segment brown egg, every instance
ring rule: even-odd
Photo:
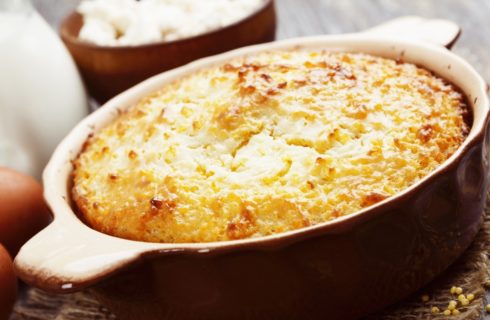
[[[14,258],[22,245],[51,221],[51,215],[42,197],[42,187],[36,180],[29,176],[7,168],[0,167],[0,241]]]
[[[0,320],[7,320],[11,312],[17,296],[17,281],[15,275],[11,258],[9,254],[4,247],[0,243]]]

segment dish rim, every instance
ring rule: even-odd
[[[327,226],[339,224],[345,221],[349,221],[370,211],[400,198],[405,198],[418,189],[426,185],[435,177],[451,168],[469,150],[484,131],[489,117],[489,104],[488,97],[484,96],[484,102],[487,107],[486,118],[477,124],[475,115],[470,128],[470,132],[464,141],[450,157],[423,178],[401,191],[373,205],[344,216],[310,226],[266,236],[243,239],[222,241],[189,243],[169,243],[149,242],[125,239],[109,235],[88,227],[95,231],[110,237],[132,242],[170,245],[175,246],[200,245],[212,246],[220,244],[239,244],[284,237],[295,234],[320,229]],[[173,79],[165,81],[159,77],[167,73],[175,74],[181,73],[180,78],[194,72],[181,72],[189,68],[198,69],[210,67],[219,63],[212,60],[233,54],[232,59],[238,56],[252,54],[268,50],[271,45],[278,46],[293,44],[301,39],[313,43],[293,45],[292,49],[306,49],[318,39],[320,40],[326,36],[298,38],[247,47],[230,51],[226,53],[198,60],[184,66],[160,74],[150,78],[122,93],[109,101],[96,111],[91,114],[79,123],[67,137],[72,136],[77,129],[93,119],[97,122],[97,116],[100,110],[110,108],[118,110],[130,108],[134,103],[119,108],[115,106],[132,94],[137,95],[136,90],[150,85],[150,82],[165,82],[162,87],[180,77],[168,77]],[[61,152],[57,149],[45,170],[42,180],[49,180],[49,176],[53,174],[52,161]],[[465,64],[481,78],[471,66],[464,60],[448,50],[440,48],[445,52],[451,54]],[[391,39],[382,39],[396,44],[403,44],[407,43],[419,45],[418,43],[409,41],[398,41]],[[485,91],[485,82],[481,79],[480,88]],[[47,189],[45,196],[47,199],[53,196]],[[377,40],[363,35],[362,40]],[[469,100],[467,93],[461,88],[457,86]],[[344,38],[352,34],[348,34],[340,36],[334,36]],[[473,110],[474,101],[470,101],[470,106]],[[146,95],[142,95],[135,100],[143,99]],[[221,60],[230,60],[230,58],[222,58]],[[423,67],[432,72],[431,68]],[[439,49],[437,46],[431,49]],[[78,218],[77,212],[73,212]],[[81,223],[87,226],[81,219]],[[118,117],[116,115],[112,120]]]
[[[490,104],[486,92],[487,86],[484,80],[468,62],[441,46],[421,41],[396,39],[384,36],[357,33],[340,35],[327,35],[295,38],[237,49],[221,54],[197,60],[189,64],[160,74],[150,78],[114,97],[103,106],[80,122],[57,147],[43,174],[43,180],[45,187],[44,196],[54,215],[54,222],[40,233],[47,232],[51,229],[60,228],[60,222],[70,223],[69,228],[75,227],[81,232],[107,241],[108,245],[117,245],[120,253],[126,248],[124,257],[117,257],[98,269],[84,270],[78,277],[66,278],[58,268],[54,270],[36,266],[22,250],[15,262],[16,268],[23,279],[55,292],[71,292],[87,287],[120,271],[143,259],[173,254],[182,254],[203,257],[208,257],[232,251],[237,252],[243,250],[276,250],[310,238],[341,233],[378,216],[389,209],[409,198],[415,193],[433,183],[438,177],[455,168],[474,146],[480,143],[485,134],[490,114]],[[261,237],[225,241],[190,243],[160,243],[131,240],[108,235],[91,228],[80,219],[61,189],[57,187],[57,182],[63,180],[66,194],[71,198],[71,193],[67,182],[71,180],[72,168],[65,174],[60,171],[62,166],[71,166],[71,160],[78,156],[83,145],[75,140],[85,141],[89,133],[98,130],[117,117],[121,109],[129,108],[140,100],[168,83],[202,68],[208,68],[241,56],[245,56],[265,51],[311,49],[322,47],[329,51],[362,52],[373,51],[377,43],[382,45],[388,57],[388,46],[398,53],[397,47],[427,50],[439,56],[444,56],[444,67],[448,59],[458,64],[472,79],[466,90],[457,85],[467,98],[473,113],[473,121],[468,135],[465,140],[449,158],[419,181],[398,193],[376,204],[345,216],[307,227]],[[475,115],[476,103],[481,104],[481,116]],[[417,52],[413,58],[418,57],[425,62],[431,60]],[[478,92],[478,101],[474,101],[468,91]],[[351,50],[356,45],[365,46],[365,51]],[[430,66],[435,65],[428,62],[423,67],[437,74]],[[38,235],[27,244],[37,240]],[[70,286],[66,287],[62,284],[69,282]]]

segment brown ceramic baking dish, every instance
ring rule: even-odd
[[[60,27],[60,34],[63,41],[74,58],[90,93],[95,99],[102,103],[119,93],[149,77],[170,69],[178,67],[197,59],[227,51],[244,46],[271,41],[275,39],[276,21],[274,0],[266,0],[261,8],[249,16],[231,25],[193,37],[167,42],[160,42],[135,46],[102,46],[89,43],[78,39],[78,34],[83,24],[82,16],[75,12],[66,17]]]
[[[156,76],[119,95],[79,124],[58,147],[44,173],[45,197],[55,216],[54,222],[25,245],[14,261],[18,275],[29,284],[48,291],[62,293],[88,289],[121,319],[354,319],[399,300],[416,291],[444,270],[469,246],[480,226],[488,186],[489,106],[485,82],[470,65],[443,46],[451,44],[459,33],[458,27],[447,21],[423,19],[412,17],[398,20],[362,33],[355,34],[294,39],[245,48],[198,61],[183,67]],[[465,94],[471,107],[473,118],[468,138],[449,159],[426,177],[402,192],[373,206],[335,220],[293,231],[260,238],[221,242],[168,244],[132,241],[109,236],[91,229],[79,220],[72,206],[69,196],[71,165],[89,134],[110,122],[124,109],[173,80],[210,65],[218,64],[235,57],[271,49],[297,49],[304,48],[361,52],[393,58],[400,58],[427,68],[458,86]]]

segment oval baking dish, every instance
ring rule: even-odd
[[[121,319],[326,319],[353,319],[399,300],[420,288],[449,266],[469,245],[480,227],[488,186],[488,130],[489,104],[484,81],[469,64],[446,49],[459,34],[459,28],[450,22],[409,17],[397,20],[362,33],[294,39],[244,48],[198,61],[151,78],[116,97],[79,124],[58,147],[44,173],[45,197],[54,214],[54,222],[28,242],[21,250],[15,261],[16,270],[21,278],[29,284],[53,292],[71,292],[88,288]],[[221,242],[168,244],[138,242],[113,237],[93,230],[78,219],[70,202],[71,161],[76,158],[88,136],[114,119],[121,111],[175,79],[212,65],[220,64],[233,58],[266,50],[299,49],[303,48],[324,49],[334,51],[361,52],[395,59],[399,58],[426,68],[458,86],[467,97],[473,114],[473,121],[468,137],[455,153],[432,173],[402,192],[356,213],[310,227],[260,238]]]

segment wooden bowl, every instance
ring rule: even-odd
[[[181,66],[194,60],[244,46],[275,40],[276,20],[274,0],[267,0],[261,8],[245,18],[231,25],[193,37],[167,42],[160,42],[135,46],[102,46],[83,41],[77,37],[83,24],[83,19],[81,15],[75,12],[66,17],[62,23],[60,29],[61,37],[74,59],[82,75],[89,92],[98,102],[103,103],[117,94],[148,78],[161,72]]]

